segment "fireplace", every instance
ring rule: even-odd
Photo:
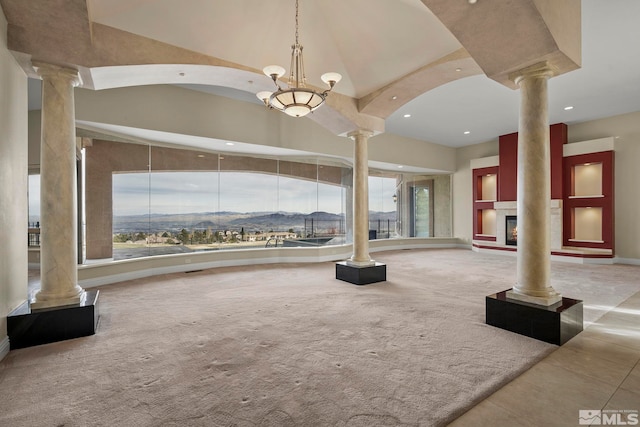
[[[504,218],[506,219],[505,224],[505,245],[517,246],[517,215],[508,215]]]

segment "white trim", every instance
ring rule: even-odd
[[[617,264],[636,265],[640,266],[640,259],[632,258],[625,258],[615,257],[614,259],[614,263]]]
[[[489,167],[499,166],[499,156],[493,156],[489,157],[474,159],[470,159],[470,166],[471,170],[484,168]]]
[[[607,137],[598,139],[585,141],[566,144],[563,145],[563,156],[566,157],[605,151],[610,151],[614,150],[614,137]]]
[[[10,350],[10,346],[9,337],[7,336],[1,341],[0,342],[0,361],[8,354]]]
[[[78,271],[79,280],[78,284],[84,288],[91,288],[118,282],[132,280],[164,274],[185,272],[222,267],[282,263],[315,263],[347,260],[352,254],[352,244],[336,246],[292,248],[286,247],[267,249],[246,249],[204,252],[186,253],[139,258],[108,262],[99,264],[87,264],[79,266]],[[397,239],[382,239],[370,241],[369,252],[376,252],[407,249],[443,248],[456,248],[460,247],[458,238],[399,238]]]

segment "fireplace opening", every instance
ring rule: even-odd
[[[506,245],[517,246],[517,216],[513,215],[507,215],[506,218],[506,236],[505,243]]]

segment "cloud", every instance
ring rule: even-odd
[[[181,213],[227,211],[247,212],[280,211],[310,213],[318,210],[335,213],[343,213],[346,190],[338,186],[281,176],[256,173],[230,172],[157,172],[153,173],[113,174],[113,206],[115,215],[127,215],[153,213]]]

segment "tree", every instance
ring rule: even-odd
[[[182,244],[187,244],[189,240],[189,232],[185,229],[183,228],[178,235],[177,238]]]
[[[244,227],[242,227],[240,233],[242,242],[243,241],[245,240],[244,236],[245,238],[245,232]]]

